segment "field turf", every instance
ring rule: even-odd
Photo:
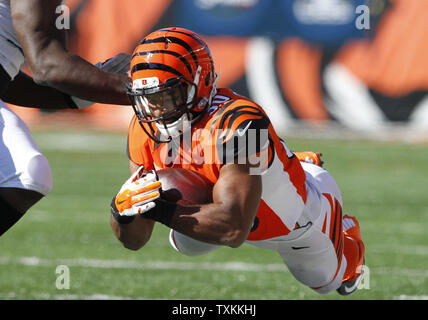
[[[28,212],[20,222],[0,239],[0,299],[74,299],[205,299],[248,300],[354,299],[373,300],[410,299],[428,299],[428,198],[427,194],[428,150],[427,145],[415,145],[392,142],[347,141],[288,139],[287,144],[292,150],[301,151],[307,150],[322,151],[326,167],[336,179],[342,191],[345,213],[359,218],[366,249],[367,276],[362,289],[345,299],[334,292],[327,295],[320,295],[300,284],[288,271],[277,254],[245,244],[237,249],[223,248],[204,256],[191,258],[178,254],[169,245],[167,227],[156,225],[151,241],[140,251],[130,251],[122,247],[112,233],[109,223],[109,206],[111,199],[129,175],[128,162],[125,152],[126,135],[106,133],[50,132],[36,132],[32,135],[50,162],[54,178],[54,191]],[[57,266],[68,266],[70,276],[69,289],[57,288]]]

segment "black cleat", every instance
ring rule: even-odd
[[[349,295],[356,291],[358,288],[359,284],[360,284],[363,277],[364,271],[364,263],[361,268],[361,274],[358,275],[355,279],[351,280],[344,281],[341,285],[337,290],[337,291],[339,294],[344,296]]]

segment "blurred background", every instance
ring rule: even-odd
[[[356,133],[372,137],[426,140],[428,119],[428,61],[425,57],[428,49],[428,25],[425,21],[428,8],[428,1],[383,0],[217,0],[67,0],[71,12],[70,27],[71,50],[93,63],[106,60],[120,52],[131,53],[136,45],[145,35],[161,27],[178,26],[190,29],[202,35],[211,49],[217,69],[220,74],[219,87],[228,87],[255,100],[266,110],[280,134],[304,133],[333,134]],[[96,105],[79,113],[77,122],[74,117],[76,112],[65,111],[50,113],[24,109],[15,109],[30,126],[76,125],[103,129],[126,130],[132,111],[127,107]],[[359,5],[365,5],[369,14],[365,11],[357,10]]]
[[[428,209],[426,174],[428,170],[428,51],[428,0],[108,0],[67,0],[71,13],[70,28],[71,50],[93,63],[106,60],[120,52],[132,53],[136,45],[145,35],[161,27],[180,26],[197,32],[206,40],[214,57],[216,70],[220,73],[219,86],[228,87],[255,100],[266,110],[279,134],[293,151],[322,151],[326,169],[336,178],[344,199],[344,213],[358,217],[366,247],[367,275],[362,289],[345,298],[334,292],[324,296],[317,294],[294,279],[275,252],[257,249],[246,243],[237,250],[225,247],[203,256],[190,258],[179,254],[170,247],[168,239],[169,229],[157,223],[150,242],[137,252],[124,249],[112,233],[109,223],[111,199],[129,176],[126,142],[128,124],[133,114],[131,106],[94,105],[85,110],[51,111],[12,107],[27,123],[37,144],[49,160],[54,176],[54,190],[29,211],[0,241],[0,299],[345,299],[428,299],[428,237],[427,233]],[[58,275],[55,271],[60,264],[70,267],[70,288],[64,289],[56,285]],[[369,12],[356,10],[362,4]]]

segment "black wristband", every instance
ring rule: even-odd
[[[159,198],[154,201],[156,205],[153,209],[151,209],[148,211],[141,214],[140,213],[141,217],[157,221],[167,226],[170,226],[171,220],[177,208],[177,204],[160,198]]]
[[[111,213],[114,219],[120,224],[128,224],[134,221],[135,218],[135,214],[134,216],[124,216],[120,215],[118,211],[115,202],[115,198],[116,198],[115,196],[112,200],[111,205]]]

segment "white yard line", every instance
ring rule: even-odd
[[[202,262],[184,262],[162,261],[154,261],[142,262],[122,260],[81,259],[47,259],[35,257],[18,257],[14,258],[8,257],[0,257],[0,265],[6,265],[13,264],[40,267],[55,267],[59,265],[66,265],[69,267],[80,267],[108,269],[134,269],[163,270],[197,270],[220,271],[237,271],[260,272],[283,272],[287,271],[286,265],[280,264],[257,264],[238,262],[226,262],[222,263]]]
[[[131,297],[121,296],[102,294],[97,293],[88,295],[80,294],[54,294],[44,293],[32,293],[31,296],[33,299],[50,300],[156,300],[156,299],[141,297]],[[15,292],[0,292],[0,299],[20,299],[23,295],[19,294]]]
[[[367,250],[371,251],[369,252],[374,252],[378,254],[383,254],[381,253],[389,254],[393,253],[403,255],[409,255],[428,256],[428,246],[422,245],[396,245],[388,244],[390,245],[382,244],[377,244],[373,245],[369,245]]]
[[[284,264],[260,264],[240,262],[184,262],[162,261],[150,261],[144,262],[121,260],[113,260],[91,259],[82,258],[76,259],[48,259],[36,257],[0,257],[0,265],[20,265],[38,267],[56,267],[59,265],[65,265],[69,267],[97,268],[104,269],[136,269],[159,270],[185,270],[190,271],[194,270],[217,271],[261,272],[289,272]],[[372,275],[391,275],[398,276],[428,278],[428,270],[424,269],[413,269],[386,267],[369,268]]]
[[[428,300],[428,295],[402,295],[394,297],[395,300]]]
[[[33,134],[33,137],[40,149],[42,150],[57,151],[55,150],[64,151],[95,152],[125,152],[126,148],[126,134],[122,135],[115,135],[111,134],[78,132],[69,133],[65,132],[63,133],[57,132],[53,133],[49,132],[40,132]]]
[[[208,271],[227,271],[250,272],[289,272],[284,264],[261,264],[241,262],[184,262],[162,261],[151,261],[143,262],[123,260],[85,259],[87,258],[69,259],[48,259],[36,257],[0,257],[0,265],[17,265],[33,267],[46,267],[55,268],[61,265],[65,265],[70,268],[77,267],[83,268],[116,269],[163,270]],[[138,297],[132,297],[112,295],[98,293],[90,294],[56,294],[40,292],[31,294],[32,299],[65,300],[143,300],[152,298]],[[428,270],[422,269],[414,269],[383,267],[369,268],[370,276],[377,275],[381,275],[405,277],[410,278],[428,278]],[[396,300],[428,300],[428,296],[424,295],[399,295],[392,298]],[[14,292],[0,292],[0,299],[19,299],[24,295]]]

